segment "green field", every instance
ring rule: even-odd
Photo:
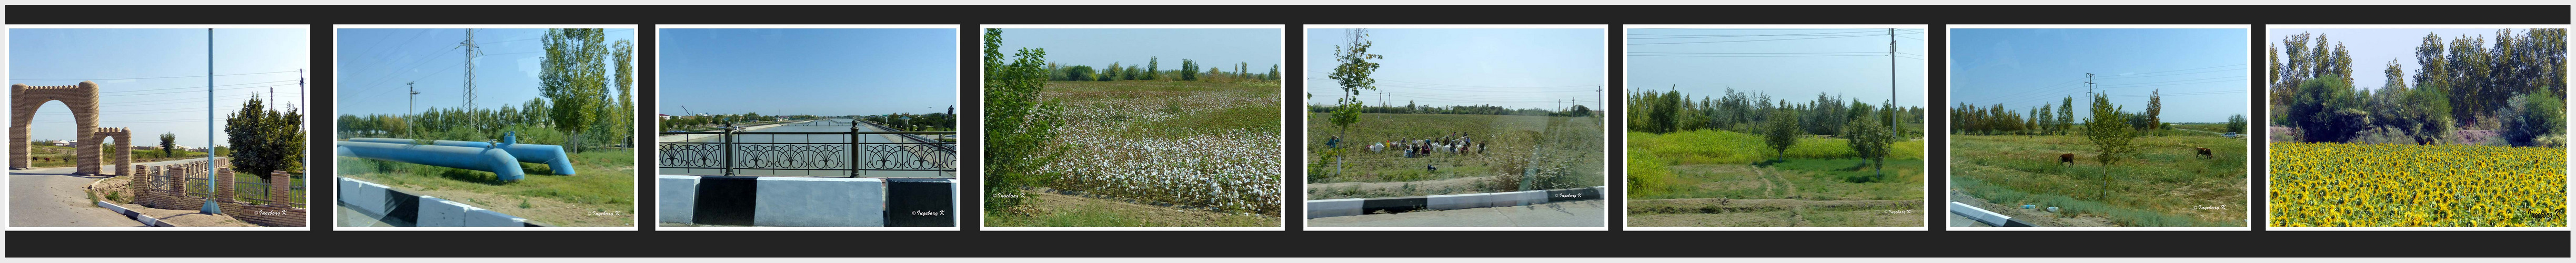
[[[1918,139],[1893,142],[1886,165],[1875,170],[1851,149],[1845,139],[1814,136],[1803,137],[1784,152],[1773,151],[1759,135],[1717,130],[1698,130],[1659,134],[1635,132],[1628,133],[1628,193],[1632,226],[1922,226],[1923,141]]]
[[[1065,120],[1052,144],[1064,155],[1040,169],[1051,177],[1039,179],[1029,198],[1045,193],[1063,200],[1043,200],[1017,213],[987,213],[988,226],[1276,226],[1281,215],[1282,184],[1280,102],[1278,82],[1166,81],[1049,81],[1041,96],[1063,104],[1062,111],[1051,113]],[[1150,210],[1130,206],[1151,206],[1165,212],[1133,212]]]
[[[1546,189],[1604,186],[1602,126],[1599,118],[1504,115],[1367,113],[1345,133],[1336,133],[1325,113],[1309,114],[1305,163],[1324,163],[1324,168],[1309,172],[1307,198],[1311,200],[1517,191],[1524,171],[1536,167],[1541,172],[1531,188]],[[1371,143],[1439,138],[1453,132],[1465,132],[1475,143],[1484,144],[1485,152],[1460,154],[1437,152],[1427,157],[1408,158],[1396,151],[1371,152],[1361,147]],[[1338,165],[1318,157],[1327,139],[1338,135],[1352,149]]]
[[[2198,132],[2179,132],[2172,136],[2138,136],[2133,143],[2138,150],[2134,157],[2107,167],[2092,160],[2096,148],[2080,135],[2044,136],[2016,136],[1952,135],[1950,189],[1955,194],[1983,201],[1970,204],[2042,226],[2246,226],[2247,206],[2246,140],[2241,138],[2225,138]],[[2041,207],[2062,207],[2060,212],[2018,208],[2026,204]],[[2213,157],[2199,157],[2195,148],[2212,148]],[[2075,154],[2074,164],[2060,163],[2060,154]]]
[[[385,185],[400,190],[470,204],[474,206],[528,219],[533,222],[555,226],[634,226],[635,186],[634,152],[630,149],[592,149],[572,154],[576,175],[553,175],[548,165],[536,163],[520,163],[527,175],[520,181],[499,182],[492,173],[479,171],[348,157],[337,157],[339,175]]]

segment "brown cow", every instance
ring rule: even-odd
[[[2073,154],[2070,153],[2066,154],[2060,154],[2061,163],[2067,164],[2069,165],[2073,164],[2075,158]]]
[[[2212,152],[2209,148],[2196,148],[2198,155],[2205,157],[2213,157]]]

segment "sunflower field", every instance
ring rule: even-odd
[[[2365,227],[2488,227],[2507,226],[2566,227],[2565,150],[2561,148],[2460,145],[2413,146],[2409,145],[2319,143],[2271,143],[2269,225],[2279,227],[2338,226]]]

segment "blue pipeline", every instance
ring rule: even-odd
[[[547,164],[553,171],[555,175],[574,175],[575,171],[568,155],[561,146],[555,145],[521,144],[508,144],[504,149],[519,162]],[[489,148],[491,143],[484,142],[441,140],[435,140],[430,145],[482,148]],[[386,138],[351,138],[352,142],[367,142],[405,144],[413,144],[414,140],[410,139]]]
[[[524,178],[524,172],[516,158],[506,151],[499,149],[434,145],[421,145],[353,141],[338,143],[338,154],[344,156],[474,170],[493,172],[500,181],[515,181]]]

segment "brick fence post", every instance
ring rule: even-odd
[[[291,188],[293,180],[290,174],[284,171],[273,171],[268,175],[269,191],[267,197],[271,206],[278,207],[292,207],[289,203],[302,201],[290,198],[291,194]]]
[[[136,176],[139,174],[120,174],[120,176],[125,176],[128,180],[124,195],[134,199],[139,204],[143,198],[140,194],[143,186],[148,185],[150,176]],[[144,172],[145,165],[133,165],[132,170],[140,173]]]
[[[213,170],[209,179],[213,181],[216,186],[214,197],[219,207],[226,206],[235,200],[237,194],[235,190],[235,184],[232,171],[224,168],[217,168]]]

